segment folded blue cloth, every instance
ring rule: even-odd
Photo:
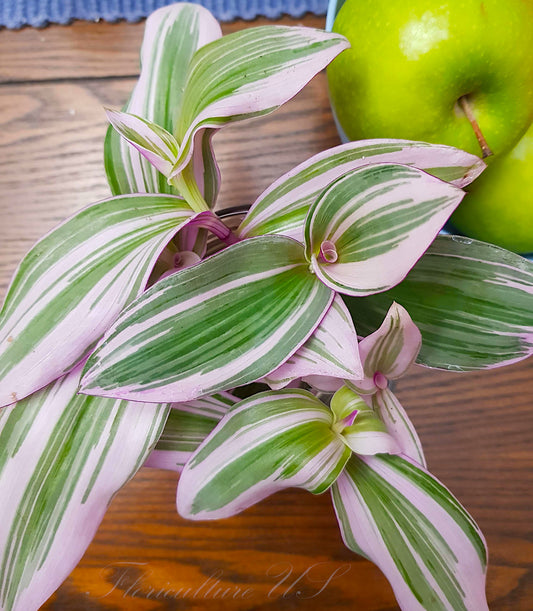
[[[0,25],[9,28],[19,28],[25,25],[41,27],[51,23],[65,24],[74,19],[115,21],[122,19],[129,21],[138,21],[160,7],[173,3],[174,0],[0,0]],[[230,21],[238,18],[251,19],[260,16],[271,18],[278,18],[284,13],[298,18],[307,12],[324,15],[327,8],[327,0],[195,0],[206,7],[221,21]]]

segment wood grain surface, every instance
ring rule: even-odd
[[[144,468],[114,499],[93,543],[67,581],[43,608],[50,610],[91,611],[173,609],[202,610],[284,610],[353,609],[359,611],[390,611],[398,609],[387,581],[373,565],[349,552],[342,544],[328,493],[318,497],[297,490],[279,493],[237,517],[219,522],[185,522],[174,511],[177,474]],[[138,56],[143,24],[77,23],[67,26],[0,32],[0,225],[0,292],[2,296],[18,261],[32,243],[70,213],[109,194],[101,161],[106,124],[102,105],[122,106],[138,74]],[[526,611],[533,610],[533,450],[532,359],[512,366],[487,372],[459,374],[416,368],[398,385],[398,396],[409,411],[424,443],[431,471],[454,492],[479,523],[487,538],[490,556],[488,592],[491,610]],[[225,129],[214,139],[224,181],[219,204],[223,207],[249,203],[274,179],[311,155],[338,142],[328,103],[325,78],[322,73],[297,97],[272,116]],[[321,27],[324,20],[309,16],[301,20],[281,21]],[[238,22],[224,26],[226,32],[253,24]]]

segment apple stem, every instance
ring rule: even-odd
[[[472,127],[482,151],[482,158],[484,159],[494,154],[493,153],[484,137],[482,132],[474,116],[472,109],[468,100],[467,96],[461,96],[458,101],[460,106],[470,123]]]

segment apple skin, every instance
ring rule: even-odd
[[[520,141],[509,153],[494,161],[467,190],[467,194],[451,218],[451,222],[460,232],[477,239],[490,242],[519,253],[533,253],[533,123]]]
[[[327,68],[331,102],[338,122],[349,140],[378,137],[411,139],[451,145],[481,156],[481,150],[470,123],[456,102],[466,95],[474,115],[491,150],[497,156],[511,149],[525,132],[533,118],[533,0],[346,0],[335,20],[333,31],[343,34],[351,41],[351,48],[339,55]]]

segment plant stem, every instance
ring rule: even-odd
[[[466,95],[459,98],[458,103],[469,121],[472,127],[482,151],[482,158],[484,159],[494,154],[493,153],[484,137],[484,136],[475,118],[467,96]]]
[[[191,162],[183,169],[181,173],[171,180],[171,184],[175,187],[195,212],[202,212],[210,209],[203,197],[198,187],[194,174]]]

